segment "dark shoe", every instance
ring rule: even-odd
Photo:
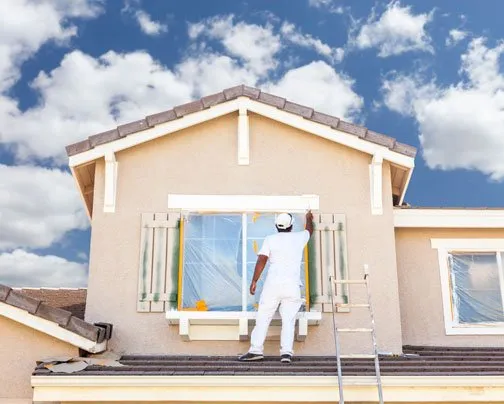
[[[257,361],[265,359],[263,358],[265,357],[261,354],[247,353],[243,355],[242,355],[237,359],[240,361]]]
[[[292,357],[292,356],[288,354],[285,354],[281,356],[281,362],[284,363],[291,363]]]

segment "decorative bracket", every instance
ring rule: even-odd
[[[246,106],[240,105],[239,109],[238,124],[238,165],[249,165],[249,119]]]
[[[382,174],[383,156],[377,153],[373,155],[372,161],[370,165],[370,185],[371,205],[372,215],[383,215],[383,209],[382,180]]]
[[[115,212],[116,199],[117,183],[117,175],[118,163],[115,157],[115,153],[111,152],[105,155],[105,179],[104,202],[104,212],[108,212],[111,213]]]

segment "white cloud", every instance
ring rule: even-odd
[[[336,14],[343,14],[344,12],[344,7],[340,5],[341,6],[336,5],[334,0],[308,0],[309,5],[312,7],[318,8],[322,8],[326,9],[330,12]]]
[[[135,17],[142,31],[147,35],[153,36],[157,36],[168,31],[168,26],[157,21],[154,21],[148,13],[143,10],[137,10],[135,13]]]
[[[265,89],[289,99],[291,101],[312,107],[318,111],[337,116],[343,119],[356,119],[363,105],[363,99],[355,93],[352,88],[354,82],[349,77],[339,74],[330,66],[324,62],[319,61],[288,71],[278,82],[265,85]]]
[[[487,175],[493,180],[504,180],[504,160],[501,155],[504,148],[504,75],[500,70],[499,60],[504,54],[504,43],[500,43],[493,48],[486,47],[484,38],[478,38],[471,41],[467,51],[461,58],[460,81],[454,85],[443,87],[415,76],[396,75],[385,80],[383,87],[385,105],[400,113],[413,116],[418,122],[424,159],[429,167],[445,170],[462,169],[478,170]]]
[[[304,48],[312,49],[319,54],[327,58],[332,62],[340,62],[344,56],[344,50],[341,48],[333,48],[319,39],[307,34],[303,34],[297,30],[295,24],[284,22],[281,27],[281,32],[286,40]]]
[[[446,40],[445,43],[447,46],[451,46],[455,45],[466,38],[469,34],[469,32],[456,29],[453,29],[449,31],[449,36]]]
[[[55,1],[49,0],[34,1],[26,0],[1,0],[0,5],[0,15],[4,17],[0,26],[0,91],[5,91],[19,79],[19,68],[21,64],[35,54],[43,44],[52,41],[59,43],[64,43],[78,32],[76,27],[70,23],[70,18],[89,18],[97,16],[101,12],[100,1],[92,0],[81,0],[71,1],[59,0]]]
[[[86,287],[87,283],[87,264],[83,264],[75,262],[69,261],[63,258],[51,255],[42,256],[27,252],[18,248],[14,252],[0,254],[0,283],[13,287]]]
[[[0,164],[0,235],[0,251],[21,247],[26,248],[45,248],[62,239],[67,231],[74,229],[86,229],[89,225],[81,200],[76,190],[74,181],[68,173],[60,170],[29,166],[8,166]]]
[[[281,41],[279,36],[273,32],[273,27],[269,25],[263,26],[241,22],[235,23],[233,14],[228,16],[217,16],[189,26],[189,36],[193,39],[204,36],[221,41],[228,53],[243,60],[251,70],[258,74],[264,74],[277,66],[276,54],[281,50]]]
[[[387,7],[384,13],[379,17],[373,12],[370,16],[365,24],[361,27],[356,37],[350,40],[351,44],[361,49],[374,48],[379,48],[378,56],[383,57],[387,57],[413,51],[417,51],[434,52],[429,34],[426,31],[426,24],[433,20],[433,10],[428,14],[413,14],[411,7],[407,6],[402,7],[399,1],[392,1]]]

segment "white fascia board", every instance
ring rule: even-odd
[[[331,128],[326,125],[311,121],[302,117],[259,102],[248,98],[247,103],[247,109],[250,111],[274,120],[307,132],[371,155],[381,154],[385,160],[407,168],[414,168],[414,158],[393,151],[384,146],[376,144],[347,133]]]
[[[81,200],[85,208],[86,213],[89,220],[91,223],[92,218],[91,217],[91,213],[88,207],[88,205],[85,199],[85,196],[84,191],[77,176],[76,169],[75,167],[71,166],[70,168],[72,175],[73,178],[77,186]]]
[[[31,383],[34,390],[33,401],[163,401],[236,402],[236,397],[242,397],[244,401],[257,402],[334,402],[338,395],[338,382],[336,376],[143,376],[31,376]],[[474,401],[477,390],[477,401],[494,402],[501,402],[504,391],[504,376],[382,376],[385,402],[445,402]],[[344,376],[345,394],[345,401],[376,402],[376,377]]]
[[[92,353],[102,352],[106,350],[106,341],[99,343],[94,342],[61,327],[56,323],[47,320],[31,314],[22,309],[0,302],[0,315],[41,332],[80,348]]]
[[[370,185],[371,209],[372,215],[383,215],[383,197],[382,193],[383,179],[382,170],[383,160],[381,154],[377,154],[373,156],[371,164],[369,165]]]
[[[283,196],[247,195],[188,195],[170,194],[168,197],[168,209],[178,209],[186,211],[203,212],[275,212],[286,211],[294,213],[303,213],[310,209],[315,210],[319,209],[319,195]]]
[[[250,148],[249,119],[246,107],[240,105],[239,110],[237,133],[238,154],[238,165],[249,165],[250,161]],[[241,104],[243,102],[240,100]]]
[[[112,213],[115,212],[117,188],[118,163],[115,156],[115,153],[107,153],[105,156],[105,172],[104,195],[104,212]]]
[[[489,251],[493,252],[500,251],[504,251],[504,238],[473,238],[469,239],[465,238],[456,238],[452,239],[440,238],[431,238],[431,247],[437,249],[448,251],[452,250],[461,251]]]
[[[209,108],[202,111],[196,112],[166,123],[155,126],[155,127],[132,134],[120,139],[98,146],[93,149],[69,157],[69,164],[71,168],[103,157],[109,153],[114,153],[140,144],[187,128],[233,112],[238,110],[239,106],[238,100],[232,100]]]
[[[504,210],[449,209],[404,209],[398,208],[393,210],[394,222],[395,228],[504,228]]]

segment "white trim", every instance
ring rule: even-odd
[[[106,341],[99,343],[94,342],[61,327],[56,323],[47,320],[31,314],[24,310],[2,302],[0,302],[0,315],[44,333],[92,353],[102,352],[106,350]]]
[[[410,182],[412,176],[413,170],[412,168],[407,170],[406,179],[402,187],[402,191],[400,197],[398,205],[402,205]]]
[[[504,209],[413,209],[405,209],[397,208],[393,210],[394,222],[395,228],[504,228]]]
[[[108,212],[111,213],[115,212],[116,197],[117,191],[117,185],[118,163],[114,153],[107,153],[105,156],[105,167],[104,200],[104,212]]]
[[[213,376],[200,376],[31,376],[31,383],[34,390],[33,401],[114,401],[227,402],[245,401],[252,402],[336,402],[338,397],[337,376]],[[461,402],[466,401],[501,402],[504,394],[504,376],[499,376],[382,376],[385,402]],[[376,402],[376,377],[344,376],[345,394],[345,402]]]
[[[431,247],[438,250],[438,264],[439,266],[445,330],[446,335],[504,335],[504,324],[484,324],[464,325],[458,324],[454,316],[452,304],[452,293],[450,285],[450,268],[448,264],[449,251],[468,252],[495,252],[499,257],[499,252],[504,251],[504,239],[432,239],[431,241]]]
[[[249,119],[246,107],[240,105],[239,111],[237,136],[238,140],[238,165],[249,165]]]
[[[91,222],[92,218],[91,217],[91,212],[88,206],[85,196],[84,190],[79,181],[77,175],[76,168],[72,166],[70,166],[70,170],[73,178],[77,186],[81,200],[84,205],[86,213],[87,216],[89,221]]]
[[[244,195],[190,195],[170,194],[168,197],[168,209],[179,209],[187,211],[210,212],[273,212],[288,211],[292,213],[305,213],[308,209],[319,210],[319,195],[285,196]]]
[[[242,292],[242,310],[244,313],[247,309],[248,286],[247,273],[247,252],[248,248],[247,247],[248,235],[247,231],[248,229],[247,214],[243,212],[242,217]]]
[[[381,154],[375,154],[369,166],[370,184],[371,209],[372,215],[383,215],[383,198],[382,191],[383,183],[382,168],[383,158]]]

